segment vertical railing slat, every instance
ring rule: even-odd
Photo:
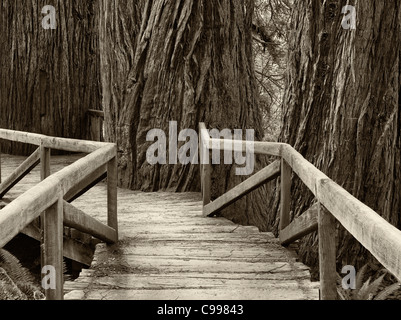
[[[211,172],[212,170],[210,158],[210,151],[208,147],[208,141],[204,141],[203,137],[202,130],[205,130],[205,126],[202,124],[200,124],[199,129],[199,141],[200,165],[201,187],[203,204],[203,208],[211,202]]]
[[[280,230],[282,230],[288,226],[290,222],[291,195],[291,183],[292,169],[282,157],[281,162],[281,186],[280,209]]]
[[[320,300],[337,300],[337,288],[336,283],[337,279],[336,266],[336,220],[334,216],[326,210],[323,206],[319,204],[318,209],[318,217],[319,225],[318,229],[319,241],[319,262],[320,284]]]
[[[115,157],[108,162],[107,169],[107,202],[108,222],[108,226],[116,230],[118,238],[118,224],[117,201],[117,188],[118,178],[117,157]]]
[[[204,159],[203,157],[204,162],[202,170],[203,190],[203,206],[204,206],[208,205],[211,201],[211,170],[210,153],[209,149],[206,149],[206,151],[203,155]]]

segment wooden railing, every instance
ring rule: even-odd
[[[29,133],[0,129],[0,139],[30,144],[38,146],[37,150],[7,178],[0,185],[0,199],[19,181],[40,163],[41,167],[41,182],[17,198],[0,211],[0,248],[4,247],[6,244],[40,217],[42,233],[42,266],[53,266],[56,271],[56,284],[55,289],[46,289],[46,298],[50,300],[63,300],[63,226],[71,227],[108,243],[116,243],[118,238],[117,203],[117,150],[114,144],[58,138]],[[107,173],[107,225],[91,217],[69,203],[84,193],[106,175]],[[89,154],[71,165],[54,174],[50,174],[50,149]],[[0,162],[0,183],[1,181],[1,160]]]
[[[205,124],[200,123],[200,136],[201,176],[204,211],[205,216],[213,215],[265,183],[279,176],[281,177],[280,220],[280,242],[285,246],[318,229],[319,246],[320,298],[324,300],[337,300],[336,241],[336,219],[389,271],[401,282],[401,231],[389,223],[378,214],[353,196],[320,171],[310,163],[290,145],[281,143],[255,142],[254,146],[255,154],[275,156],[280,159],[212,202],[210,194],[211,180],[211,167],[209,159],[211,150],[225,150],[226,143],[233,144],[231,150],[246,150],[247,141],[217,139],[211,139]],[[316,202],[311,208],[291,222],[290,220],[291,180],[294,172],[316,197]]]

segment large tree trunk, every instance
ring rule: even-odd
[[[119,170],[120,186],[150,191],[165,189],[179,191],[200,191],[199,165],[150,165],[146,159],[146,151],[154,142],[146,142],[146,135],[152,129],[161,129],[168,133],[170,121],[178,121],[178,132],[184,129],[197,129],[199,122],[206,122],[207,128],[256,129],[256,140],[263,138],[258,103],[257,90],[254,77],[251,27],[254,1],[226,1],[192,0],[170,1],[157,0],[129,1],[123,5],[117,1],[103,0],[101,19],[104,23],[100,30],[102,71],[103,106],[106,112],[106,135],[110,141],[117,142],[119,147]],[[228,210],[225,214],[239,222],[264,225],[266,212],[260,210],[266,203],[261,190],[246,200],[236,204],[235,210]],[[235,176],[234,165],[216,165],[213,172],[212,195],[216,197],[239,182],[240,178]]]
[[[341,25],[343,16],[341,11],[348,1],[327,1],[309,0],[298,1],[292,17],[288,80],[284,103],[285,110],[284,125],[281,140],[292,145],[310,161],[330,177],[397,227],[401,229],[400,210],[401,186],[400,145],[400,47],[401,43],[400,16],[400,5],[393,1],[356,1],[357,17],[357,30],[344,30]],[[368,257],[366,251],[340,226],[338,233],[338,268],[347,265],[356,265]],[[313,197],[296,179],[293,188],[292,209],[295,217],[312,205]],[[303,261],[317,268],[317,240],[315,234],[306,238],[301,246]],[[273,205],[274,213],[278,208],[278,195]],[[271,219],[271,225],[276,224],[276,219]]]
[[[88,131],[86,111],[90,108],[100,108],[100,91],[97,18],[96,11],[97,2],[92,0],[74,1],[50,0],[14,1],[2,0],[0,10],[0,127],[5,128],[73,138],[88,138]],[[42,29],[42,19],[47,15],[40,12],[47,5],[53,5],[56,10],[57,29],[53,30]],[[31,151],[30,146],[3,143],[3,152],[25,154]]]

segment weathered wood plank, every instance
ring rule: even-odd
[[[280,240],[282,245],[286,246],[314,231],[318,230],[318,208],[319,204],[314,204],[313,206],[300,216],[297,218],[289,225],[284,229],[280,231]]]
[[[320,300],[337,300],[337,283],[336,260],[336,220],[328,211],[319,204],[318,208],[319,238],[319,263],[320,285]]]
[[[40,148],[39,148],[29,157],[10,175],[0,184],[0,199],[19,182],[40,163]]]
[[[265,183],[274,179],[279,176],[280,172],[280,161],[276,161],[260,171],[248,179],[232,189],[208,205],[204,209],[205,216],[209,216],[225,208],[241,198],[246,195],[258,188]]]
[[[121,287],[129,289],[139,288],[137,286],[146,287],[146,283],[148,283],[150,287],[155,287],[159,283],[165,283],[169,286],[173,286],[183,288],[202,282],[207,285],[223,285],[228,280],[248,280],[255,284],[259,281],[275,281],[276,283],[282,280],[310,280],[310,274],[308,270],[293,270],[288,272],[276,273],[260,273],[256,274],[250,273],[217,273],[213,272],[209,273],[187,272],[183,278],[182,273],[146,274],[123,274],[105,275],[102,277],[94,277],[95,270],[89,269],[83,269],[78,280],[73,282],[69,282],[66,286],[71,287],[73,283],[78,284],[78,283],[85,284],[91,283],[95,285],[97,284],[106,286],[110,286],[106,281],[113,280],[121,284]],[[190,283],[191,279],[195,282]],[[125,279],[125,285],[123,282]]]
[[[66,299],[82,299],[83,295],[88,300],[207,300],[283,300],[302,300],[315,299],[315,296],[306,290],[298,284],[294,283],[291,285],[280,287],[272,285],[261,288],[256,288],[246,289],[243,287],[239,288],[211,289],[190,289],[184,288],[176,290],[172,289],[148,290],[122,290],[109,288],[105,290],[96,290],[86,293],[74,292],[66,296]],[[78,296],[73,295],[78,293]]]
[[[112,228],[91,217],[83,212],[72,205],[64,201],[63,205],[64,209],[64,225],[76,229],[80,231],[91,235],[101,240],[111,244],[118,241],[117,232]]]
[[[269,287],[273,289],[282,288],[288,286],[298,286],[304,282],[306,285],[308,280],[303,272],[302,276],[291,275],[294,279],[272,275],[268,278],[265,273],[265,278],[251,279],[244,273],[245,279],[233,278],[223,278],[218,274],[213,274],[215,278],[200,277],[200,275],[194,275],[191,277],[176,276],[174,277],[151,275],[144,277],[129,275],[116,275],[105,277],[92,279],[88,278],[88,281],[76,282],[81,285],[74,288],[87,288],[89,281],[92,290],[104,290],[108,288],[116,288],[124,290],[153,290],[180,289],[187,288],[208,290],[209,289],[237,289],[242,287],[260,289],[264,287]]]
[[[44,137],[43,135],[31,133],[23,132],[13,130],[1,129],[0,127],[0,139],[8,140],[11,141],[18,142],[40,146],[42,137]]]

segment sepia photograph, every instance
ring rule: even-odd
[[[268,301],[401,300],[401,7],[399,1],[379,0],[0,0],[0,300],[136,301],[149,318],[257,318],[252,315]]]

